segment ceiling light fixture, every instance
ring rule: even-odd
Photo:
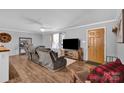
[[[46,30],[43,28],[41,28],[40,31],[43,32]]]

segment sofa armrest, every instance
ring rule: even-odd
[[[66,59],[58,59],[53,63],[54,65],[54,69],[60,68],[61,67],[65,67],[67,63]]]
[[[65,56],[60,56],[62,57],[58,57],[57,60],[62,59],[64,59]]]

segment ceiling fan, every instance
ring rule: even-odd
[[[59,29],[47,26],[46,26],[40,21],[41,19],[42,18],[36,19],[28,17],[23,17],[23,19],[24,19],[32,24],[36,24],[40,25],[40,30],[41,32],[54,31],[58,31],[65,30],[73,28],[77,27],[76,26],[70,25],[66,27],[60,28]]]
[[[42,19],[36,19],[38,20],[31,18],[27,17],[23,17],[24,19],[32,24],[36,24],[40,25],[40,31],[42,32],[54,30],[52,27],[47,26],[43,25],[43,23],[39,21]]]

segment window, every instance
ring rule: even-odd
[[[58,49],[62,47],[63,45],[63,40],[65,36],[65,34],[63,33],[55,33],[54,35],[53,33],[52,39],[53,37],[52,41],[53,39],[52,44],[52,48],[54,49]]]
[[[52,47],[54,49],[58,49],[59,47],[59,33],[55,33],[57,34],[53,34],[53,38]]]
[[[59,35],[60,38],[59,38],[61,46],[63,46],[63,40],[65,37],[65,33],[60,33],[60,37]]]

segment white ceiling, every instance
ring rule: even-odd
[[[0,30],[5,29],[15,30],[20,31],[32,32],[37,33],[41,32],[40,29],[41,28],[48,28],[48,31],[55,31],[63,29],[68,29],[66,28],[72,27],[89,24],[103,21],[115,19],[117,18],[120,10],[114,9],[79,9],[44,9],[19,9],[21,10],[15,9],[0,9]]]

